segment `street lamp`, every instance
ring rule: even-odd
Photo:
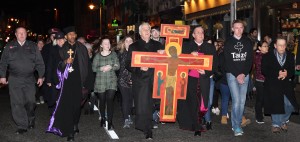
[[[94,10],[95,6],[94,4],[90,4],[88,7],[92,10]]]
[[[99,13],[100,25],[99,29],[100,27],[100,38],[102,35],[102,3],[101,0],[99,5],[98,9],[99,7]],[[90,6],[88,6],[90,10],[93,10],[98,8],[92,3],[90,4],[88,5]]]
[[[55,24],[57,27],[58,21],[58,9],[56,8],[54,8],[54,16]]]

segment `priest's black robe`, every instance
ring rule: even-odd
[[[200,107],[202,100],[200,99],[203,99],[203,104],[207,109],[208,104],[210,85],[210,77],[214,71],[210,71],[205,70],[205,74],[201,75],[197,78],[190,76],[189,75],[188,80],[187,93],[186,100],[178,100],[178,107],[177,120],[181,129],[195,131],[200,131],[202,128],[202,118],[206,112],[204,111],[200,111]],[[182,53],[186,54],[190,54],[193,52],[197,52],[202,53],[205,55],[213,55],[213,70],[215,70],[216,65],[217,61],[216,57],[216,51],[215,47],[211,44],[204,42],[199,46],[194,42],[196,41],[189,41],[191,42],[184,43],[182,49]]]
[[[146,133],[152,129],[152,120],[153,100],[152,95],[153,89],[154,68],[149,68],[148,71],[142,71],[139,66],[136,68],[131,66],[132,51],[149,52],[157,52],[157,50],[159,50],[163,49],[163,47],[161,43],[153,40],[152,39],[147,43],[143,40],[141,39],[130,45],[126,62],[126,67],[131,73],[132,71],[132,80],[133,84],[132,89],[133,87],[134,102],[136,110],[135,124],[135,128],[142,131]]]
[[[65,75],[63,72],[68,73],[67,77],[63,82],[61,77],[60,79],[62,87],[56,108],[52,116],[47,132],[51,132],[58,135],[63,137],[72,134],[74,131],[74,126],[79,123],[80,113],[80,107],[83,94],[82,93],[83,88],[90,90],[92,90],[93,85],[94,81],[91,65],[86,47],[81,44],[82,43],[76,42],[73,46],[67,42],[59,49],[59,53],[62,59],[66,60],[69,56],[67,52],[71,48],[74,52],[73,56],[74,60],[72,64],[66,64],[62,61],[57,69],[63,74],[60,75]],[[75,70],[71,72],[64,72],[70,65]]]

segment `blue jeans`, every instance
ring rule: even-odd
[[[241,127],[242,118],[244,110],[245,103],[247,91],[249,79],[249,75],[245,76],[244,83],[245,84],[239,84],[236,77],[230,73],[226,73],[227,80],[228,84],[231,94],[232,102],[232,106],[231,117],[232,127],[234,130]]]
[[[227,116],[228,110],[228,106],[231,93],[230,92],[228,85],[221,83],[220,86],[221,98],[222,96],[221,101],[221,115],[223,116]]]
[[[286,96],[284,94],[284,104],[285,114],[271,114],[272,120],[272,126],[277,127],[279,127],[286,123],[287,120],[289,120],[290,116],[294,110],[294,108]]]
[[[208,101],[209,99],[208,106],[208,110],[204,116],[206,122],[211,122],[211,107],[213,100],[214,90],[215,82],[212,77],[211,79],[210,77],[210,88],[209,97]]]

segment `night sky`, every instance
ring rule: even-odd
[[[74,0],[5,0],[0,2],[1,21],[2,20],[7,20],[7,18],[11,18],[11,17],[20,19],[26,21],[27,21],[26,26],[28,28],[37,33],[41,34],[45,34],[48,30],[49,28],[56,27],[61,28],[61,29],[67,26],[74,25]],[[58,9],[58,17],[56,22],[55,20],[55,12],[54,8]]]

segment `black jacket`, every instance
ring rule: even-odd
[[[295,71],[294,56],[289,52],[287,52],[286,60],[284,65],[282,66],[281,67],[274,53],[274,51],[271,51],[269,52],[263,56],[262,61],[261,68],[262,66],[262,73],[265,77],[264,87],[266,92],[264,95],[265,96],[264,100],[264,112],[267,114],[283,114],[285,113],[284,104],[284,95],[285,95],[294,107],[297,112],[298,110],[298,105],[295,96],[293,80],[294,72]],[[279,71],[284,69],[287,70],[287,76],[284,80],[280,80],[278,79]]]
[[[245,76],[249,74],[252,66],[253,58],[253,46],[251,41],[248,37],[242,36],[241,39],[237,39],[233,36],[229,38],[225,41],[224,47],[225,67],[226,73],[230,73],[232,74],[236,77],[240,74],[244,74]]]

